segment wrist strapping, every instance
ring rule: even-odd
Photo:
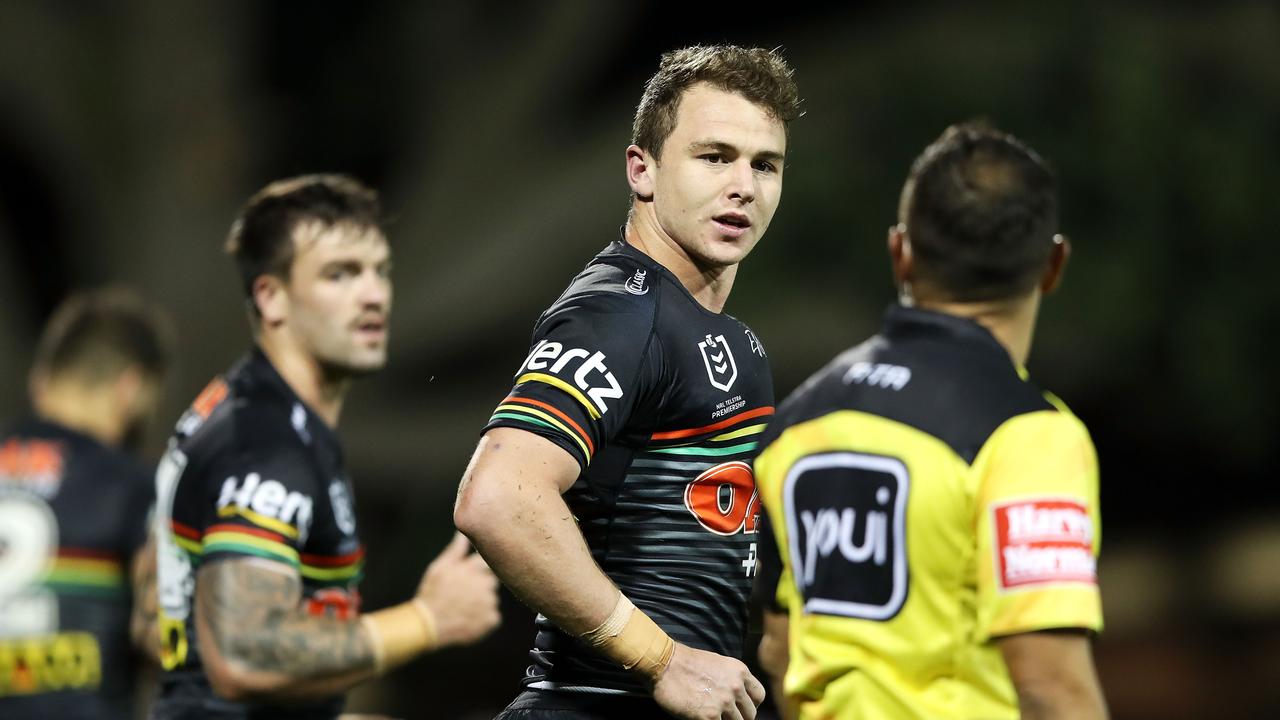
[[[410,601],[388,608],[361,616],[361,621],[369,636],[375,659],[375,668],[379,673],[402,664],[437,645],[438,638],[433,613],[424,601],[416,597]]]
[[[621,595],[610,615],[596,628],[582,635],[582,640],[628,670],[633,670],[655,681],[662,673],[669,663],[674,650],[674,642],[648,615],[637,609],[625,595]]]

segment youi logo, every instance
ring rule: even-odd
[[[804,599],[806,612],[883,621],[895,616],[906,600],[908,585],[905,539],[905,517],[909,483],[906,467],[895,458],[848,452],[835,452],[804,457],[793,466],[785,479],[783,499],[790,556],[796,586]]]

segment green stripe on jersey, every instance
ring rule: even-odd
[[[283,562],[293,567],[298,567],[299,563],[296,558],[290,558],[284,555],[271,552],[257,547],[227,542],[205,543],[204,548],[205,555],[220,552],[229,552],[250,555]]]
[[[737,445],[720,447],[682,447],[659,449],[649,449],[645,452],[679,455],[696,456],[707,456],[716,457],[754,451],[758,444],[754,441]]]
[[[528,415],[503,412],[494,414],[491,419],[511,419],[536,425],[560,432],[560,430],[548,423]]]

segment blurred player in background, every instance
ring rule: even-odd
[[[784,677],[788,706],[802,718],[1102,718],[1107,714],[1090,651],[1090,636],[1103,626],[1095,569],[1099,541],[1099,486],[1095,451],[1084,425],[1058,400],[1031,383],[1025,370],[1041,298],[1057,287],[1071,248],[1058,231],[1056,180],[1040,158],[1021,142],[992,128],[961,126],[950,128],[915,161],[902,192],[898,224],[890,231],[888,248],[901,302],[888,310],[882,332],[841,355],[788,398],[765,434],[755,468],[773,542],[762,550],[761,585],[777,604],[767,616],[760,661],[771,675]]]
[[[351,378],[379,370],[385,362],[391,305],[390,248],[381,228],[377,194],[348,177],[320,174],[275,182],[252,197],[231,231],[227,249],[237,263],[248,302],[256,348],[203,391],[180,421],[156,476],[159,524],[158,584],[164,673],[154,718],[334,718],[340,713],[347,688],[438,647],[476,641],[499,623],[496,578],[460,535],[427,569],[414,598],[394,607],[361,616],[358,589],[364,562],[350,483],[336,429]]]
[[[72,295],[54,312],[39,342],[30,379],[30,394],[35,416],[0,435],[0,718],[132,718],[138,657],[130,640],[154,656],[156,650],[154,618],[131,596],[129,574],[145,574],[153,563],[145,548],[146,518],[153,501],[152,473],[127,453],[136,450],[146,424],[155,412],[171,352],[171,329],[167,318],[127,289],[113,288]]]
[[[623,235],[595,257],[536,323],[531,351],[515,378],[515,387],[493,414],[461,485],[454,520],[517,595],[541,614],[524,691],[503,713],[502,718],[754,718],[765,691],[740,660],[755,557],[757,502],[749,463],[774,402],[765,349],[747,326],[723,311],[741,262],[765,233],[780,200],[788,121],[799,116],[797,91],[788,64],[774,51],[718,46],[686,48],[664,55],[639,104],[625,166],[634,201]]]

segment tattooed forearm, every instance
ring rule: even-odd
[[[303,680],[374,669],[374,653],[358,622],[307,615],[301,607],[302,585],[298,576],[282,572],[284,566],[268,565],[250,559],[218,562],[201,569],[197,581],[197,605],[221,656],[253,672],[276,673]]]

